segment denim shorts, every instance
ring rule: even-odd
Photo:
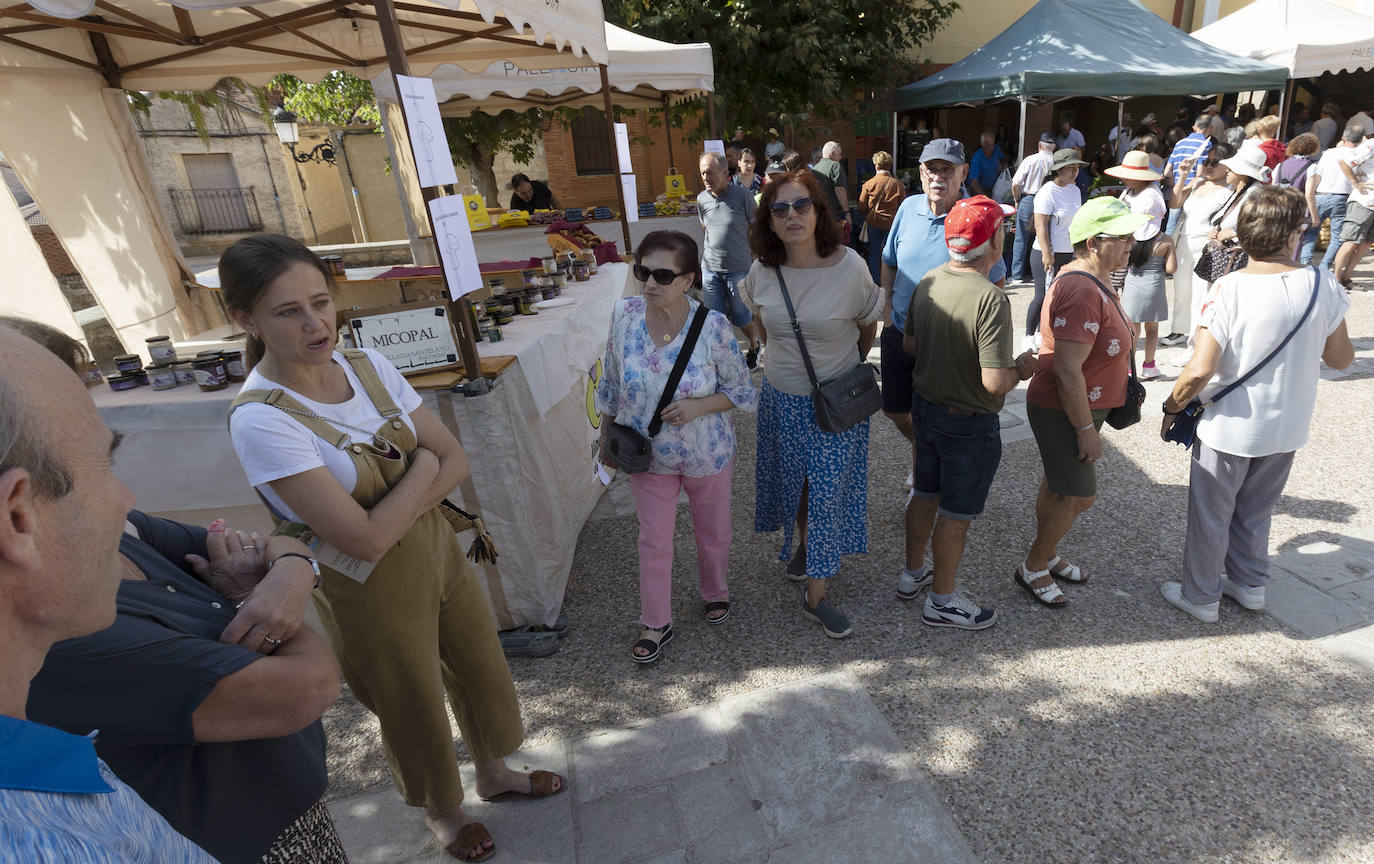
[[[959,414],[942,405],[928,402],[913,391],[911,407],[915,437],[913,477],[913,494],[917,497],[939,500],[939,513],[947,518],[968,522],[981,514],[1000,461],[1002,449],[998,414]]]

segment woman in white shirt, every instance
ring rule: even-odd
[[[795,523],[799,545],[786,570],[789,579],[806,582],[802,611],[806,617],[821,624],[828,637],[843,638],[853,631],[847,618],[827,598],[828,579],[838,575],[841,555],[867,553],[866,505],[869,422],[867,418],[839,434],[822,430],[816,420],[811,384],[779,282],[784,280],[817,380],[826,383],[853,369],[870,351],[884,304],[882,289],[874,283],[866,263],[855,251],[842,245],[838,225],[817,182],[807,170],[781,176],[766,186],[749,238],[757,259],[739,287],[740,297],[771,335],[758,409],[755,532],[785,531],[779,561],[787,561]]]
[[[516,773],[503,760],[521,744],[524,734],[518,703],[485,591],[439,506],[469,472],[462,446],[394,367],[376,351],[335,351],[336,316],[329,268],[301,242],[279,235],[258,235],[237,242],[221,256],[219,269],[224,299],[235,321],[249,333],[246,358],[252,370],[230,412],[230,438],[249,478],[289,534],[304,530],[320,540],[322,584],[312,598],[353,694],[380,720],[381,735],[397,790],[409,805],[425,808],[425,822],[441,846],[458,860],[483,860],[495,850],[489,833],[461,810],[463,795],[445,701],[445,692],[475,766],[477,794],[485,799],[511,794],[545,798],[564,789],[564,779],[548,771]]]
[[[1040,323],[1041,313],[1048,283],[1052,281],[1058,270],[1074,259],[1073,247],[1069,235],[1069,226],[1082,203],[1082,196],[1075,181],[1081,166],[1087,165],[1073,148],[1059,149],[1053,154],[1049,177],[1035,193],[1033,207],[1035,234],[1030,262],[1035,294],[1026,313],[1024,350],[1038,350],[1035,335]]]
[[[1221,596],[1228,596],[1247,609],[1264,609],[1268,564],[1268,539],[1272,510],[1286,483],[1295,451],[1306,443],[1314,408],[1320,368],[1315,358],[1338,370],[1349,366],[1355,354],[1343,319],[1351,301],[1327,270],[1294,263],[1307,209],[1302,195],[1290,188],[1260,186],[1240,209],[1235,228],[1249,260],[1247,266],[1218,280],[1203,307],[1194,353],[1165,403],[1161,434],[1167,433],[1189,401],[1198,396],[1205,403],[1225,387],[1257,369],[1242,385],[1208,406],[1198,426],[1191,464],[1187,533],[1183,551],[1182,580],[1165,582],[1160,588],[1167,601],[1205,623],[1217,622]],[[1277,356],[1265,361],[1282,344]]]
[[[1177,242],[1177,267],[1174,273],[1174,300],[1171,322],[1171,333],[1161,339],[1161,344],[1168,346],[1182,346],[1192,339],[1193,325],[1206,292],[1205,282],[1195,287],[1194,267],[1197,257],[1206,245],[1211,228],[1209,220],[1225,203],[1232,190],[1226,183],[1227,170],[1219,163],[1235,153],[1229,144],[1214,140],[1200,163],[1192,158],[1182,160],[1178,165],[1170,203],[1171,209],[1182,211],[1181,227]],[[1196,163],[1197,171],[1191,182],[1183,182]]]

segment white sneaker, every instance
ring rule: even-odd
[[[1219,618],[1219,601],[1201,605],[1193,604],[1183,596],[1181,583],[1176,581],[1167,581],[1161,585],[1161,593],[1170,604],[1184,611],[1199,621],[1206,623],[1216,623]]]
[[[1229,577],[1223,577],[1221,584],[1223,596],[1229,597],[1244,608],[1255,611],[1264,610],[1266,603],[1264,586],[1252,587],[1244,586],[1232,581]]]
[[[1139,378],[1142,380],[1154,380],[1161,377],[1161,373],[1154,362],[1144,364],[1140,367]]]
[[[922,589],[932,584],[933,580],[933,569],[929,562],[923,562],[922,566],[916,571],[903,570],[899,575],[897,585],[897,597],[902,600],[907,601],[914,599]]]
[[[997,615],[994,609],[982,607],[973,601],[962,591],[955,591],[947,605],[936,604],[928,594],[924,604],[922,620],[928,625],[942,627],[950,627],[969,630],[982,630],[996,623]]]

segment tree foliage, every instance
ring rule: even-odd
[[[466,117],[443,117],[446,138],[455,164],[471,168],[474,173],[477,187],[492,206],[496,206],[499,200],[499,187],[494,172],[494,160],[497,153],[506,152],[522,163],[530,161],[534,155],[536,145],[542,136],[542,114],[539,109],[532,108],[524,112],[507,110],[495,115],[477,111]]]
[[[916,70],[906,59],[916,47],[925,44],[959,7],[956,0],[799,0],[783,4],[758,0],[604,0],[606,20],[649,36],[674,42],[710,42],[714,55],[716,99],[726,114],[722,129],[738,123],[758,129],[772,117],[786,123],[817,116],[833,115],[838,104],[852,100],[857,92],[867,93],[914,79]]]
[[[329,72],[318,84],[309,84],[291,75],[277,75],[271,85],[280,91],[284,106],[304,120],[329,126],[344,127],[359,125],[380,126],[380,117],[371,84],[344,71],[336,70]]]

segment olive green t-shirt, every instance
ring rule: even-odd
[[[982,386],[981,368],[1014,368],[1011,304],[1003,291],[977,272],[957,272],[943,264],[927,273],[916,286],[908,311],[905,332],[915,343],[913,387],[926,401],[959,410],[980,413],[1000,413],[1005,396],[991,394]]]

